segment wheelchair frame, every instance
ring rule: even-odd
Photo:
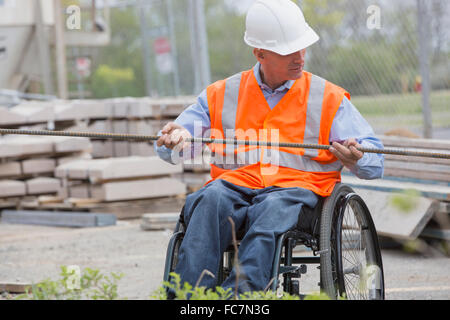
[[[355,287],[349,283],[346,275],[359,275],[361,281],[368,283],[370,287],[365,287],[366,291],[358,298],[365,299],[385,299],[384,278],[381,253],[375,227],[366,204],[348,185],[337,183],[329,197],[319,199],[319,204],[312,210],[304,206],[299,216],[299,222],[296,227],[280,235],[277,240],[276,251],[273,262],[270,289],[276,291],[280,284],[279,276],[283,275],[283,290],[288,293],[300,295],[300,285],[299,280],[302,274],[306,273],[306,264],[319,264],[320,274],[320,289],[332,299],[341,297],[354,298],[349,291]],[[176,265],[178,250],[184,235],[184,226],[182,213],[168,245],[165,264],[164,281],[168,281],[170,276]],[[366,265],[359,264],[349,268],[344,265],[350,260],[342,256],[343,252],[348,249],[352,250],[353,239],[347,240],[347,230],[352,237],[358,230],[362,236],[358,244],[361,249],[364,244],[364,254],[367,261]],[[235,252],[233,245],[229,245],[222,257],[221,267],[217,276],[218,284],[222,283],[233,267],[233,256]],[[312,250],[314,256],[293,256],[293,249],[298,245],[304,245]],[[349,224],[351,218],[345,213],[352,209],[356,222],[359,226],[359,230]],[[366,274],[370,268],[370,275]]]

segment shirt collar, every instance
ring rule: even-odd
[[[282,91],[289,90],[292,86],[294,84],[295,80],[288,80],[283,84],[279,87],[274,90],[273,90],[268,86],[264,83],[262,81],[260,74],[260,66],[261,66],[259,62],[257,62],[253,69],[255,78],[256,78],[257,82],[261,89],[269,91]]]

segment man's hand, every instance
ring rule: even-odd
[[[348,168],[351,168],[355,166],[359,159],[363,157],[364,153],[357,150],[357,147],[361,147],[354,138],[350,138],[342,144],[336,143],[338,142],[333,142],[329,150],[332,153],[342,162],[342,164]]]
[[[192,137],[188,130],[174,122],[168,122],[163,128],[161,132],[162,133],[161,137],[157,141],[157,146],[159,147],[163,145],[170,149],[174,149],[180,151],[186,147],[191,143],[185,141]]]

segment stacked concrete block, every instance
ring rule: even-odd
[[[27,101],[15,106],[10,109],[11,112],[21,116],[24,120],[23,122],[28,124],[37,123],[45,123],[49,121],[55,121],[55,116],[52,102],[43,102],[31,101]]]
[[[0,138],[0,199],[15,197],[21,197],[33,195],[48,194],[56,195],[61,187],[60,179],[54,178],[54,171],[57,165],[61,163],[66,163],[81,158],[90,158],[90,154],[92,146],[88,138],[62,137],[7,135]]]
[[[20,114],[13,112],[8,108],[1,106],[0,107],[0,125],[3,126],[11,126],[18,125],[26,123],[26,117]]]
[[[55,176],[62,179],[64,188],[60,191],[60,196],[66,198],[90,198],[99,201],[119,201],[165,197],[184,195],[186,192],[186,185],[173,176],[182,172],[181,165],[176,166],[168,164],[157,157],[146,157],[132,156],[128,157],[103,159],[81,160],[65,164],[57,167],[55,171]]]

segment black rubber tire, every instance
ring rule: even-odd
[[[355,194],[351,187],[344,184],[337,184],[334,189],[332,195],[325,199],[320,222],[320,260],[321,264],[320,268],[321,286],[323,292],[333,299],[344,296],[348,299],[355,297],[347,295],[348,288],[346,288],[346,274],[355,273],[355,271],[350,272],[343,268],[343,246],[342,235],[344,215],[347,209],[351,208],[355,214],[356,221],[362,225],[361,232],[360,243],[364,243],[364,255],[368,263],[374,268],[378,277],[376,282],[377,290],[368,289],[369,295],[362,294],[360,298],[365,299],[384,299],[384,280],[381,253],[375,228],[368,209],[364,202],[359,196]],[[360,266],[356,267],[361,278],[361,269],[365,269],[363,275],[367,273],[367,268]]]

